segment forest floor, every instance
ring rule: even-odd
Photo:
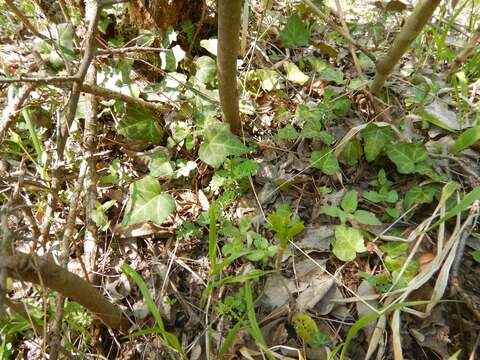
[[[368,92],[368,82],[375,74],[375,62],[359,50],[353,59],[348,42],[326,25],[303,3],[280,1],[263,14],[260,2],[253,1],[242,60],[238,68],[242,130],[237,138],[220,121],[216,66],[216,37],[213,10],[208,8],[199,33],[189,21],[165,33],[144,30],[131,39],[122,22],[125,10],[122,5],[104,8],[99,19],[99,50],[94,59],[97,86],[154,104],[156,111],[139,107],[133,100],[121,101],[105,95],[82,93],[68,137],[63,162],[58,161],[57,123],[68,95],[67,86],[52,84],[40,85],[30,93],[29,114],[17,122],[0,145],[0,199],[4,207],[14,199],[15,209],[4,224],[14,235],[14,250],[50,257],[61,264],[67,229],[71,230],[66,268],[91,282],[130,319],[128,335],[107,328],[73,301],[66,303],[59,334],[64,353],[73,358],[146,359],[180,358],[182,350],[188,359],[286,359],[369,358],[444,359],[474,359],[480,348],[480,230],[476,222],[480,209],[480,55],[478,49],[451,78],[447,75],[480,18],[479,10],[466,3],[458,14],[442,8],[414,43],[386,85],[385,95],[377,99]],[[9,284],[9,299],[26,303],[29,315],[48,327],[48,337],[30,328],[31,320],[10,312],[0,321],[2,358],[46,358],[57,308],[57,293],[20,281]],[[359,6],[345,1],[341,10],[330,0],[331,17],[339,24],[346,19],[351,36],[379,59],[392,42],[407,13],[398,0]],[[38,69],[38,54],[59,77],[67,74],[61,58],[48,43],[40,43],[18,24],[2,27],[0,53],[4,76],[29,76]],[[56,36],[72,66],[78,49],[74,33],[66,25]],[[1,107],[5,109],[18,89],[8,84],[1,89]],[[87,130],[94,139],[94,152],[84,145]],[[92,104],[98,108],[92,127],[88,119]],[[156,48],[151,51],[117,50],[134,46]],[[51,184],[61,168],[61,188]],[[81,23],[77,24],[77,36],[83,36]]]

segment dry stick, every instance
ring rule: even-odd
[[[59,136],[57,143],[57,151],[60,159],[63,159],[63,154],[68,135],[69,129],[73,122],[78,104],[81,88],[81,84],[85,78],[88,69],[96,51],[96,41],[95,36],[97,29],[97,25],[99,17],[99,7],[96,0],[87,0],[85,4],[86,14],[86,18],[88,25],[85,37],[85,51],[76,75],[78,82],[73,83],[69,101],[66,109],[64,122],[62,123]]]
[[[358,74],[360,79],[363,79],[363,72],[358,60],[353,44],[349,44],[349,50],[351,54],[353,63]],[[347,35],[351,37],[347,24],[345,20],[345,17],[339,0],[335,0],[338,14],[342,27]]]
[[[24,103],[28,97],[31,91],[35,88],[35,84],[27,84],[21,87],[15,99],[10,103],[9,103],[7,107],[4,111],[0,125],[0,142],[2,142],[5,136],[7,129],[16,121],[18,113],[19,113]]]
[[[85,126],[83,141],[83,145],[89,169],[86,176],[87,201],[86,202],[86,228],[84,240],[84,253],[87,270],[90,273],[89,278],[91,283],[95,284],[96,261],[98,250],[97,245],[98,239],[97,228],[95,224],[89,216],[93,212],[97,198],[97,190],[96,181],[97,181],[95,152],[96,148],[96,133],[97,115],[98,113],[96,96],[89,93],[86,97]],[[96,70],[94,66],[91,66],[86,77],[86,82],[91,85],[96,84]]]
[[[373,61],[376,62],[376,57],[367,49],[363,46],[359,44],[347,33],[339,26],[327,16],[310,0],[303,0],[303,2],[307,4],[315,13],[319,17],[333,29],[341,35],[349,43],[361,51]]]
[[[404,26],[393,42],[384,58],[376,65],[376,73],[371,88],[371,92],[375,95],[379,94],[385,82],[389,75],[393,70],[395,66],[408,49],[410,45],[420,33],[424,27],[431,18],[440,1],[441,0],[422,0],[418,2],[413,11],[406,21]]]
[[[69,213],[66,222],[62,243],[62,252],[60,258],[60,265],[67,269],[69,257],[71,240],[73,236],[79,201],[84,182],[85,177],[87,170],[87,166],[86,162],[82,162],[79,173],[77,183],[73,192]],[[60,333],[64,309],[65,296],[60,292],[58,295],[54,323],[53,323],[51,339],[50,359],[56,360],[58,356],[58,352],[61,340],[60,337]]]
[[[144,107],[155,112],[162,110],[164,106],[146,101],[142,99],[136,98],[105,88],[99,86],[86,84],[82,84],[81,91],[87,93],[92,94],[99,97],[107,99],[113,99],[126,102],[126,103],[139,106]]]
[[[75,81],[79,81],[77,76],[49,76],[47,77],[26,77],[6,78],[0,77],[0,83],[26,83],[45,84],[49,84],[70,83]]]
[[[236,134],[240,133],[241,124],[239,106],[239,98],[237,88],[237,58],[239,50],[239,39],[241,6],[241,0],[218,0],[218,41],[217,62],[219,86],[218,85],[221,107],[225,121],[230,124],[231,131]]]
[[[65,296],[75,301],[87,309],[95,315],[110,328],[124,332],[128,330],[129,325],[127,319],[123,314],[118,307],[111,303],[96,289],[90,285],[87,281],[63,268],[57,265],[52,261],[44,257],[39,257],[35,255],[30,255],[16,251],[13,255],[7,256],[2,262],[7,269],[10,276],[16,279],[29,282],[40,285],[40,278],[46,287],[61,293]]]

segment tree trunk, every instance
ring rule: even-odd
[[[403,54],[407,51],[410,45],[420,33],[425,25],[429,21],[441,0],[419,0],[419,1],[400,32],[396,37],[385,57],[377,64],[375,77],[371,86],[371,92],[374,94],[379,94],[387,78],[401,58]]]
[[[237,58],[239,50],[239,39],[241,6],[242,0],[219,0],[218,5],[218,41],[217,62],[219,86],[219,92],[221,107],[225,121],[229,122],[232,133],[238,134],[240,129],[239,98],[238,97],[236,76],[237,66]]]

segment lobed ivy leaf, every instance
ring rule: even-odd
[[[286,79],[296,84],[302,85],[306,83],[309,79],[309,76],[304,73],[299,69],[297,65],[291,62],[286,62],[285,61],[284,66],[286,73]]]
[[[293,15],[289,18],[285,27],[282,31],[279,36],[281,42],[284,47],[287,48],[294,46],[308,46],[309,44],[310,33],[305,25],[298,15]]]
[[[365,156],[366,160],[370,162],[375,160],[382,152],[387,144],[391,143],[395,138],[393,131],[388,127],[380,127],[374,124],[369,124],[363,131],[364,148]]]
[[[415,173],[424,169],[424,165],[427,160],[429,160],[428,154],[425,149],[423,144],[417,142],[413,143],[400,142],[400,143],[389,145],[387,148],[387,155],[391,161],[395,163],[398,171],[403,174]]]
[[[413,205],[418,204],[425,204],[430,203],[433,201],[435,194],[439,192],[438,186],[431,184],[427,185],[419,186],[421,185],[415,185],[405,194],[404,203],[404,209],[410,209]]]
[[[130,140],[148,141],[154,144],[160,144],[163,136],[163,131],[151,112],[140,107],[127,104],[126,113],[123,119],[118,123],[117,128],[118,133]]]
[[[171,195],[162,192],[158,180],[151,176],[147,176],[131,184],[130,189],[129,199],[127,203],[125,214],[122,223],[123,226],[127,226],[150,221],[160,226],[170,214],[175,210],[176,206],[175,201]]]
[[[241,155],[247,152],[247,147],[234,135],[231,132],[228,124],[217,122],[209,124],[205,129],[204,134],[204,141],[201,145],[199,151],[199,156],[202,161],[215,168],[219,167],[230,155]]]
[[[320,170],[327,175],[332,175],[340,169],[337,159],[330,148],[326,148],[319,151],[313,151],[310,158],[310,162],[311,166]]]
[[[364,240],[361,231],[357,229],[343,225],[339,225],[335,227],[335,238],[332,243],[333,248],[333,252],[337,258],[345,262],[354,260],[357,253],[366,251],[367,250],[364,244]]]

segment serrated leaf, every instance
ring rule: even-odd
[[[126,209],[125,215],[121,225],[125,226],[150,221],[157,225],[161,225],[171,213],[175,210],[176,206],[175,202],[172,196],[166,193],[161,192],[160,182],[151,176],[147,176],[142,179],[135,182],[130,186],[130,194]]]
[[[339,166],[338,161],[334,154],[332,150],[328,148],[319,151],[315,151],[311,153],[310,162],[311,166],[320,170],[327,175],[332,175],[340,169]]]
[[[217,122],[207,125],[204,134],[204,141],[200,147],[199,152],[199,156],[202,161],[215,168],[220,166],[226,159],[229,155],[241,155],[247,152],[246,146],[235,136],[231,132],[228,124]]]
[[[358,195],[356,191],[353,190],[346,193],[341,202],[341,206],[344,211],[350,214],[351,214],[357,209],[358,203]]]
[[[281,42],[284,47],[287,48],[294,46],[308,46],[310,34],[308,30],[298,15],[292,15],[289,19],[285,27],[282,31],[279,36]]]
[[[459,136],[452,147],[451,150],[455,154],[460,152],[476,143],[476,142],[480,140],[480,125],[478,125],[469,129],[468,129],[461,134]]]
[[[387,144],[391,143],[395,138],[393,131],[388,127],[380,127],[373,124],[369,124],[362,132],[364,143],[364,148],[365,156],[366,160],[370,162],[375,160],[382,152]]]
[[[380,225],[382,224],[373,213],[363,210],[357,210],[353,215],[356,221],[362,224],[369,225]]]
[[[429,159],[428,154],[425,149],[424,145],[418,142],[412,143],[401,142],[396,144],[389,145],[386,152],[391,161],[395,163],[399,172],[403,174],[407,174],[416,172],[418,170],[424,169],[423,163]],[[417,170],[417,165],[420,167]]]
[[[345,262],[354,260],[357,253],[366,251],[367,250],[364,244],[364,240],[361,231],[357,229],[343,225],[339,225],[335,227],[335,238],[332,243],[333,252],[337,258]]]
[[[309,76],[308,76],[301,71],[298,67],[298,66],[293,63],[289,62],[285,62],[284,65],[285,70],[287,75],[287,80],[291,81],[292,82],[301,85],[305,84],[309,79]]]
[[[149,111],[140,107],[127,104],[125,117],[117,124],[117,131],[126,138],[130,140],[141,140],[150,142],[154,144],[160,144],[163,136],[163,131],[157,121]]]
[[[418,185],[414,185],[405,195],[404,202],[404,208],[409,209],[415,204],[421,204],[432,203],[434,196],[438,191],[438,187],[434,185],[426,185],[422,186]]]

